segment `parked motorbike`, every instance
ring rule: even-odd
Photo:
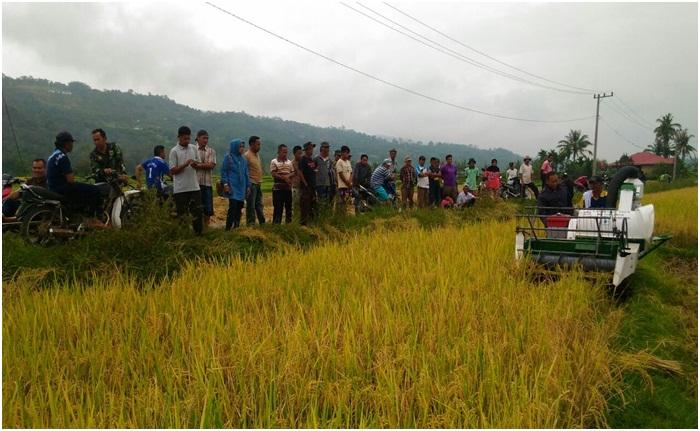
[[[91,217],[87,215],[87,209],[84,203],[67,201],[65,197],[42,187],[21,185],[21,203],[17,215],[21,223],[21,233],[29,243],[48,244],[56,240],[65,240],[77,238],[85,234]],[[112,177],[103,183],[96,183],[105,198],[104,213],[100,219],[105,225],[115,228],[121,228],[137,209],[142,191],[131,189],[123,192],[121,185],[116,177]]]
[[[12,192],[13,185],[18,184],[22,184],[24,180],[14,177],[10,175],[4,174],[3,177],[3,188],[2,201],[4,206],[5,202],[9,197]],[[21,226],[21,222],[16,214],[12,217],[6,217],[3,213],[2,228],[2,232],[14,231],[18,232]]]
[[[515,177],[510,184],[504,181],[501,181],[501,186],[500,195],[505,201],[506,199],[519,198],[521,197],[521,185],[519,179]]]

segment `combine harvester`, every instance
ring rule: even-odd
[[[609,183],[606,209],[549,208],[560,212],[553,215],[537,215],[537,207],[528,207],[530,214],[517,214],[515,250],[516,259],[529,258],[551,270],[560,267],[580,266],[586,271],[612,275],[610,282],[616,288],[635,271],[638,261],[672,237],[668,236],[653,236],[654,220],[654,205],[641,205],[645,184],[638,179],[639,169],[630,166],[620,169]]]

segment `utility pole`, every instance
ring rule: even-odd
[[[613,91],[609,94],[604,93],[602,94],[596,94],[592,97],[597,100],[596,111],[596,120],[595,125],[594,144],[593,157],[592,170],[592,176],[596,174],[597,168],[597,148],[598,130],[599,116],[600,98],[613,97]]]

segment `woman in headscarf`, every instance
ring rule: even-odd
[[[242,155],[245,151],[245,144],[243,140],[239,139],[233,139],[230,143],[230,152],[225,156],[221,171],[221,181],[224,188],[224,192],[223,196],[229,199],[229,205],[226,223],[226,230],[233,228],[239,227],[246,196],[250,191],[250,182],[248,174],[248,165],[246,160]]]

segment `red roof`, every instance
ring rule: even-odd
[[[630,159],[632,160],[632,164],[638,166],[646,166],[664,164],[673,164],[673,158],[666,158],[655,154],[651,152],[640,152],[630,155]]]

